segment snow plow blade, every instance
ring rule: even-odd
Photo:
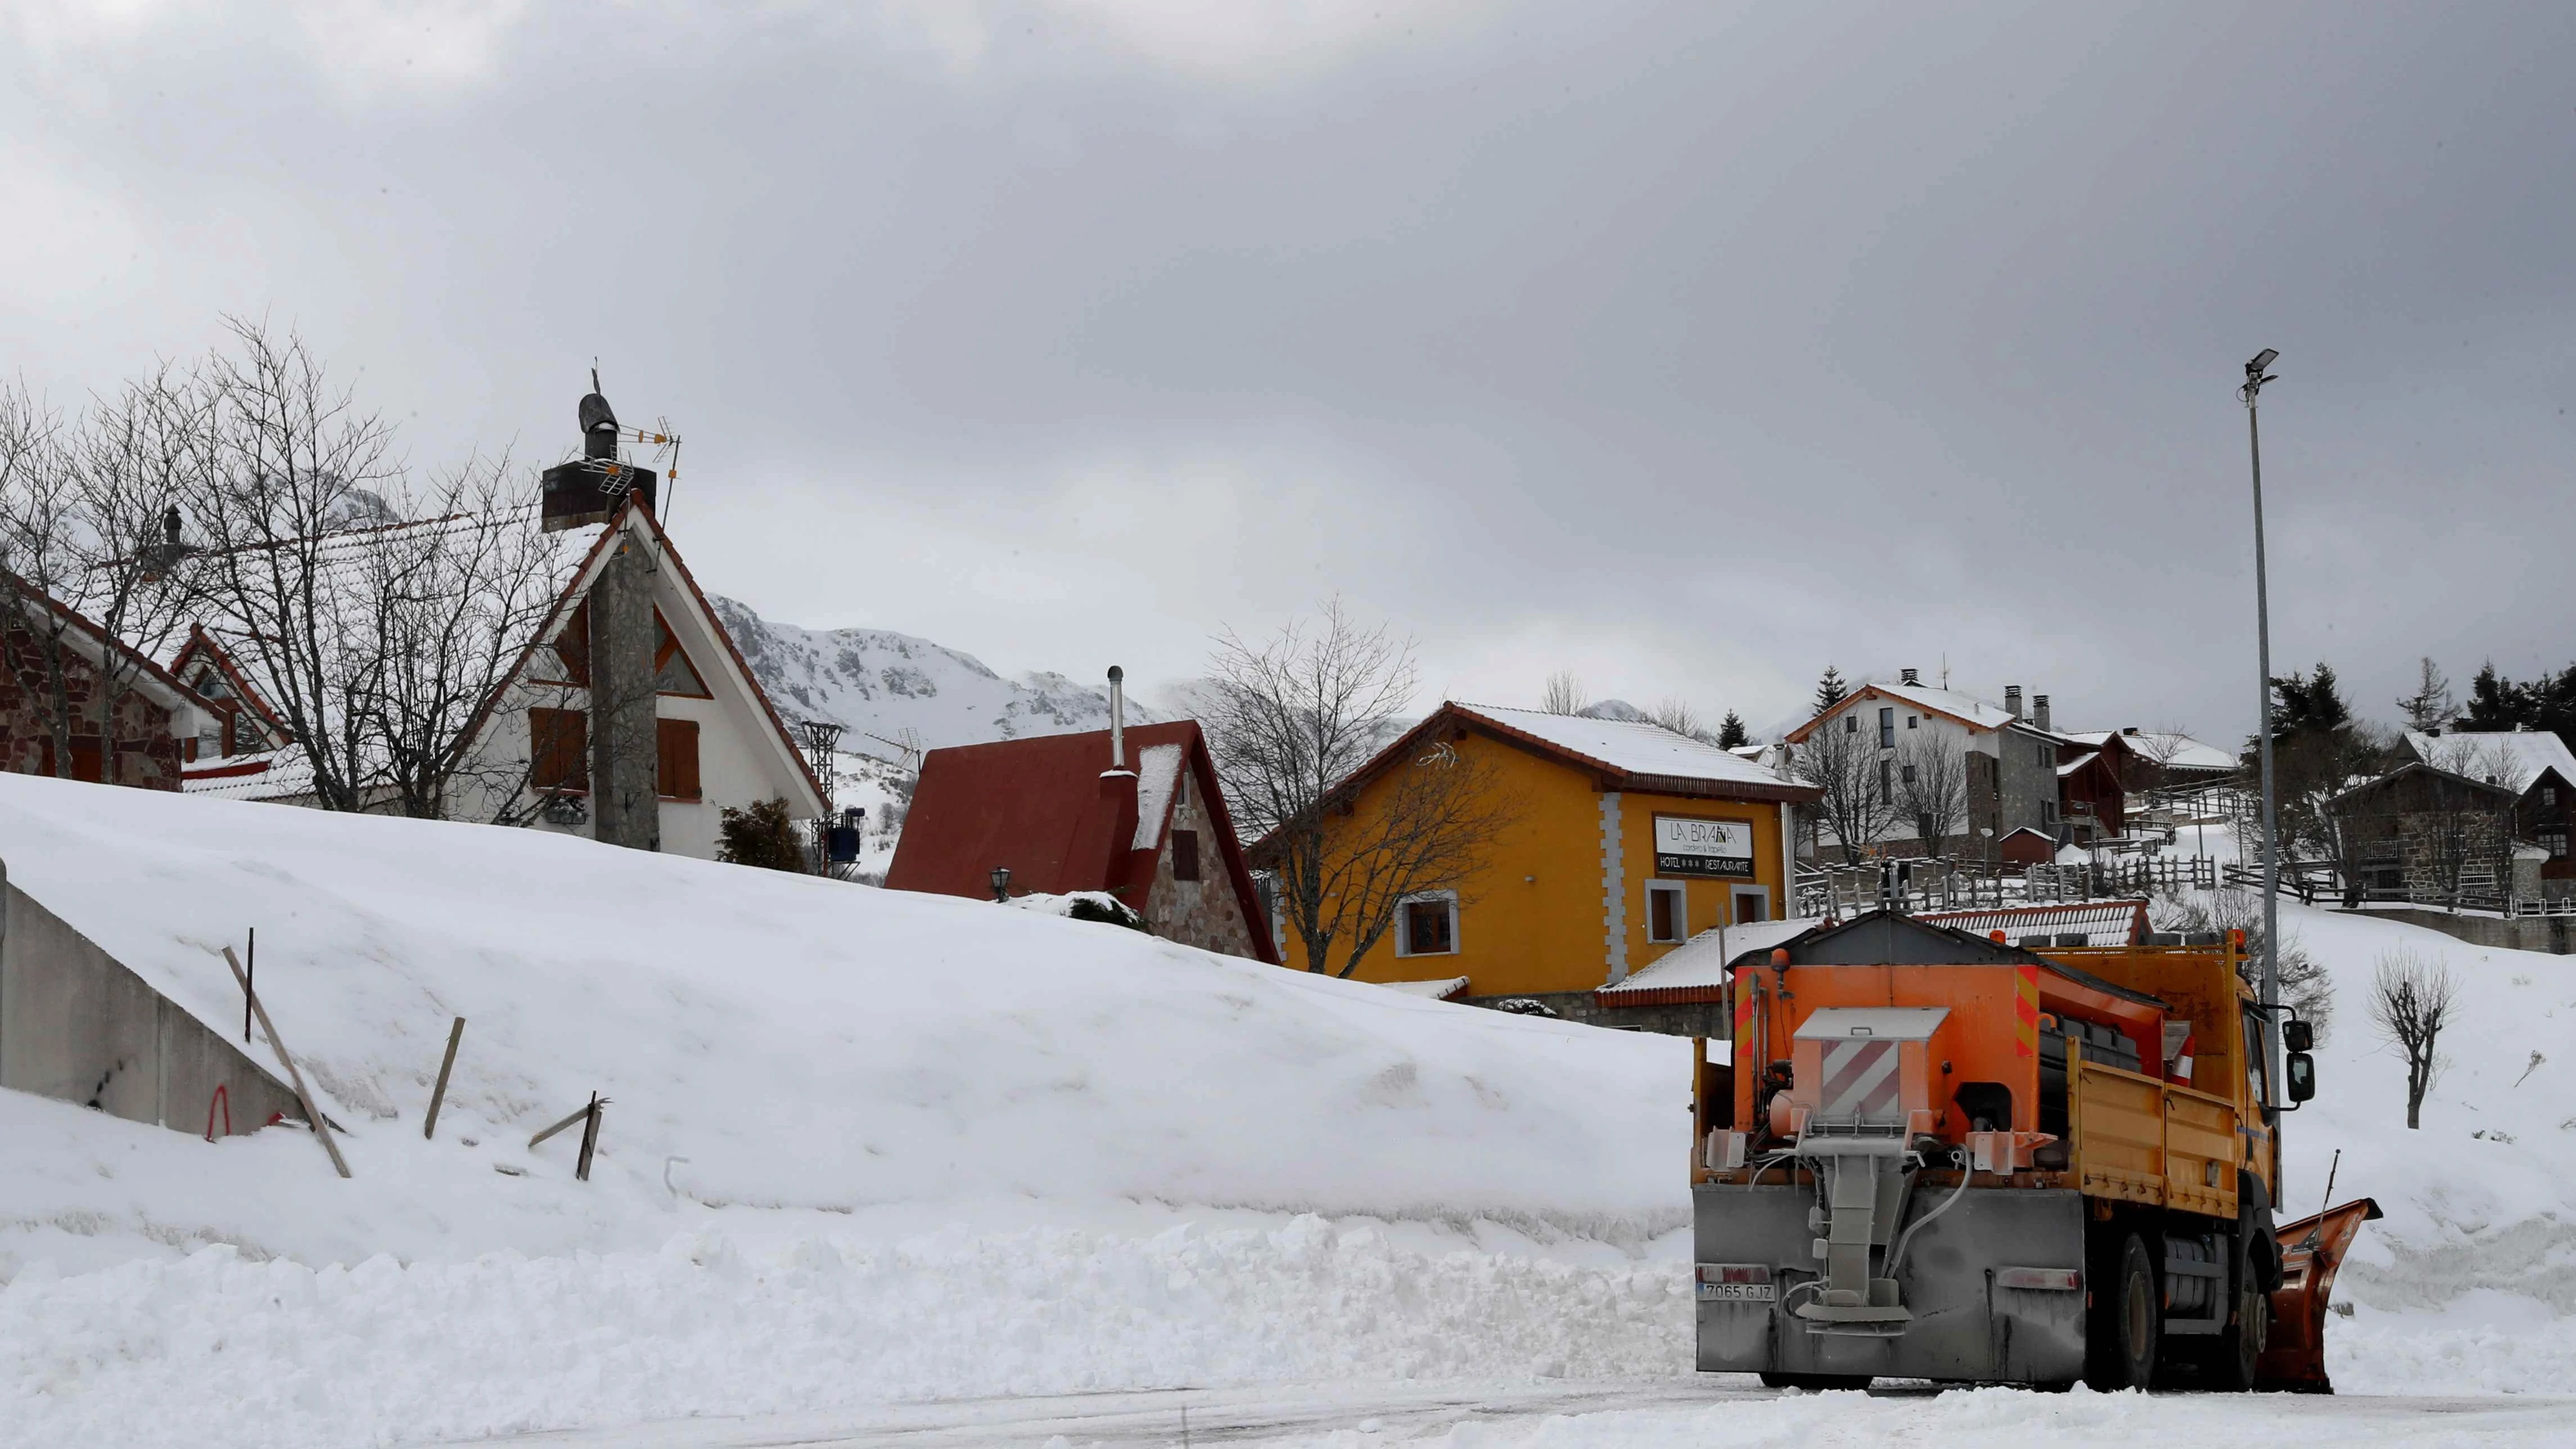
[[[2372,1199],[2364,1197],[2278,1228],[2275,1234],[2282,1251],[2282,1286],[2270,1295],[2270,1326],[2265,1349],[2257,1364],[2257,1389],[2274,1391],[2333,1393],[2324,1358],[2324,1331],[2333,1281],[2351,1243],[2363,1223],[2385,1215]]]

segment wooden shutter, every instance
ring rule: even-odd
[[[587,791],[587,717],[579,711],[532,707],[528,712],[531,743],[531,787],[540,791]]]
[[[664,799],[694,802],[702,799],[699,763],[700,724],[696,721],[666,718],[657,720],[657,794]]]
[[[1174,877],[1177,881],[1194,882],[1201,880],[1198,833],[1191,830],[1174,830],[1171,835]]]

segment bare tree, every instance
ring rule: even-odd
[[[1391,927],[1403,900],[1430,891],[1459,888],[1483,866],[1489,847],[1519,816],[1494,767],[1444,740],[1428,741],[1370,782],[1351,778],[1393,735],[1417,679],[1410,644],[1355,622],[1335,599],[1314,623],[1292,622],[1267,642],[1251,645],[1229,631],[1218,639],[1202,719],[1230,804],[1259,841],[1255,862],[1276,875],[1278,905],[1304,946],[1308,970],[1348,976]]]
[[[2427,656],[2419,660],[2419,684],[2414,692],[2395,701],[2405,716],[2408,728],[2417,731],[2439,731],[2457,719],[2459,714],[2449,683],[2431,658]]]
[[[1858,863],[1862,849],[1878,839],[1897,817],[1898,802],[1895,790],[1882,782],[1876,736],[1845,728],[1849,716],[1827,719],[1794,748],[1791,766],[1799,778],[1819,789],[1821,797],[1812,808],[1823,828],[1831,833],[1844,852],[1847,863]]]
[[[1588,703],[1581,681],[1570,669],[1559,669],[1548,676],[1543,692],[1541,707],[1544,712],[1559,715],[1573,715],[1579,713]]]
[[[2407,1060],[2407,1128],[2419,1130],[2421,1104],[2446,1063],[2438,1052],[2438,1039],[2455,1012],[2456,983],[2447,966],[2433,965],[2403,948],[2383,954],[2377,961],[2371,1007],[2372,1020],[2385,1041],[2399,1049]]]
[[[1908,741],[1898,754],[1897,808],[1900,819],[1913,823],[1928,855],[1943,855],[1945,840],[1963,829],[1966,810],[1966,753],[1955,745],[1945,745],[1937,734],[1921,733]]]
[[[256,677],[291,742],[310,763],[315,803],[330,810],[360,810],[372,803],[381,775],[361,725],[381,688],[386,661],[369,636],[375,623],[362,595],[371,582],[344,565],[350,529],[390,521],[383,493],[402,481],[391,423],[361,408],[297,335],[273,336],[262,324],[228,319],[234,350],[213,353],[190,381],[202,432],[196,521],[204,543],[191,562],[191,582],[214,616],[207,627]]]
[[[187,432],[152,385],[134,387],[69,422],[34,401],[21,385],[0,391],[0,622],[0,661],[36,703],[52,747],[54,774],[72,776],[80,739],[94,740],[101,781],[130,781],[123,764],[139,735],[148,749],[165,735],[129,714],[124,706],[180,618],[170,519]]]
[[[0,387],[0,665],[40,713],[50,740],[54,775],[72,777],[72,699],[78,666],[69,637],[74,621],[54,607],[78,576],[75,463],[63,418],[32,396],[22,381]]]
[[[1673,733],[1695,738],[1703,738],[1706,734],[1703,721],[1694,706],[1678,696],[1667,696],[1649,712],[1648,717],[1654,724]]]
[[[540,532],[530,490],[505,458],[471,464],[438,486],[428,503],[431,519],[407,528],[373,530],[359,538],[363,603],[372,617],[367,642],[385,661],[360,723],[379,753],[383,780],[403,814],[426,818],[452,818],[468,797],[479,811],[501,822],[547,803],[523,779],[535,764],[496,751],[470,751],[476,732],[566,583],[555,541]],[[561,690],[555,708],[577,707]]]

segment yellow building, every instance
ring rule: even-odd
[[[1592,1017],[1590,992],[1626,978],[1701,931],[1785,915],[1793,809],[1817,794],[1725,749],[1646,723],[1447,703],[1351,777],[1347,808],[1327,816],[1335,830],[1367,832],[1394,792],[1394,769],[1442,745],[1489,766],[1497,794],[1511,804],[1511,817],[1476,875],[1398,902],[1392,926],[1350,974],[1365,981],[1437,983],[1424,991],[1453,998],[1535,997],[1571,1016]],[[1306,969],[1304,943],[1282,925],[1283,963]]]

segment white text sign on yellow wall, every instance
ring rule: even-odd
[[[1659,815],[1654,817],[1655,843],[1655,870],[1658,875],[1753,877],[1754,835],[1749,822]]]

